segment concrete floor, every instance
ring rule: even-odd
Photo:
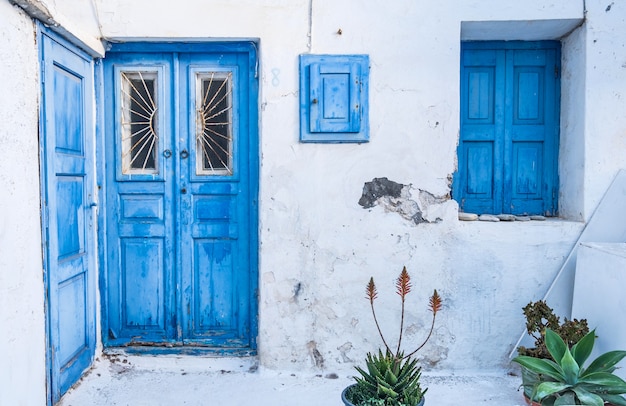
[[[203,406],[242,406],[246,405],[265,406],[342,406],[340,395],[343,388],[352,383],[353,370],[335,371],[326,371],[316,374],[308,372],[281,372],[259,368],[255,358],[227,358],[113,355],[99,357],[94,366],[83,379],[62,398],[58,406],[111,406],[115,405],[138,406],[180,405]],[[502,371],[489,373],[443,374],[423,373],[423,387],[429,387],[426,397],[426,405],[449,406],[491,405],[498,406],[524,406],[522,395],[518,388],[522,379]]]

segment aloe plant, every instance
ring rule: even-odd
[[[402,339],[404,331],[405,307],[405,301],[412,288],[410,276],[404,266],[396,282],[396,293],[401,297],[401,316],[399,336],[395,351],[389,346],[381,330],[375,311],[374,302],[378,294],[374,280],[372,277],[366,287],[366,298],[370,303],[372,313],[377,329],[385,348],[384,353],[380,348],[377,354],[368,353],[366,357],[366,370],[359,367],[355,367],[361,376],[355,378],[356,384],[348,394],[349,400],[354,404],[360,406],[417,406],[427,391],[420,386],[421,368],[412,356],[423,347],[430,338],[434,328],[437,313],[442,307],[442,301],[436,290],[430,298],[429,303],[429,309],[432,314],[432,322],[428,333],[424,341],[413,351],[406,356],[402,350]]]
[[[351,399],[354,404],[361,406],[372,406],[376,405],[393,406],[413,406],[418,404],[426,391],[420,387],[421,368],[417,366],[417,359],[404,359],[400,358],[386,350],[384,354],[380,349],[378,354],[373,355],[368,353],[366,359],[367,372],[358,366],[356,368],[362,377],[355,377],[357,384],[352,393]]]
[[[545,329],[545,340],[546,346],[553,360],[526,356],[517,356],[513,361],[534,372],[540,376],[540,380],[533,386],[532,399],[536,401],[540,401],[542,406],[578,405],[602,406],[607,402],[619,406],[626,406],[626,400],[621,394],[626,394],[626,382],[614,374],[616,364],[626,356],[626,351],[611,351],[601,355],[597,358],[587,367],[583,367],[592,352],[595,341],[595,329],[588,333],[570,349],[559,335],[551,329]]]

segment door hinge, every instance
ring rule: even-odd
[[[45,61],[42,60],[41,63],[41,82],[44,83],[45,83]]]
[[[555,64],[554,70],[555,78],[558,78],[560,73],[560,70],[558,66],[556,65]]]

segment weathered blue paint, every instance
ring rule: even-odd
[[[316,55],[306,54],[300,56],[300,141],[305,142],[338,143],[343,142],[365,142],[369,141],[368,106],[369,61],[368,55]]]
[[[458,202],[462,211],[480,213],[542,214],[551,216],[557,213],[559,113],[559,97],[560,43],[552,41],[538,42],[470,42],[462,44],[461,82],[461,132],[458,150],[458,169],[454,176],[453,195]]]
[[[92,211],[94,206],[92,165],[94,156],[92,127],[93,101],[93,68],[91,58],[39,25],[40,48],[42,69],[41,143],[42,177],[42,200],[48,351],[48,375],[49,403],[54,403],[77,381],[93,360],[96,340],[95,311],[95,260]]]
[[[107,249],[103,252],[104,276],[102,283],[105,290],[103,326],[103,339],[106,346],[131,346],[140,351],[160,352],[166,345],[169,351],[194,352],[201,347],[217,353],[252,354],[256,348],[257,314],[257,249],[258,139],[257,120],[258,88],[256,47],[254,43],[161,44],[115,44],[104,59],[103,74],[105,111],[103,137],[106,206],[103,219]],[[158,71],[159,129],[158,171],[154,174],[126,175],[121,172],[119,136],[120,86],[118,80],[120,71],[146,68]],[[196,75],[203,72],[231,72],[233,80],[233,174],[205,175],[196,172]]]

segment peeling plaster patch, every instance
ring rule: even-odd
[[[349,363],[354,361],[350,358],[349,358],[347,354],[353,347],[351,342],[347,342],[342,345],[336,348],[339,350],[342,360],[345,363]]]
[[[422,348],[418,354],[421,363],[429,368],[435,367],[440,363],[448,359],[449,350],[455,340],[446,328],[441,327],[434,330],[432,336],[426,345]],[[406,342],[421,343],[424,339],[428,330],[429,326],[421,322],[419,323],[413,323],[407,326],[405,333],[407,339]],[[413,348],[407,348],[407,350],[413,350]]]
[[[609,12],[614,4],[614,2],[613,2],[607,6],[605,10],[605,12]]]
[[[364,208],[370,208],[378,205],[383,207],[385,211],[396,212],[404,218],[411,221],[416,224],[424,223],[437,222],[441,220],[440,218],[431,219],[425,214],[431,206],[439,205],[449,200],[449,196],[439,197],[425,191],[419,189],[415,189],[410,185],[403,185],[389,180],[385,177],[381,178],[375,178],[370,182],[366,182],[364,186],[362,195],[358,203]],[[418,191],[418,197],[417,201],[413,200],[411,192],[412,189]]]
[[[375,178],[370,182],[366,182],[363,189],[363,193],[358,203],[364,208],[371,208],[375,206],[379,198],[386,196],[395,198],[399,198],[404,185],[389,180],[385,177],[381,178]]]
[[[448,356],[449,349],[447,347],[436,345],[434,345],[425,355],[422,359],[422,362],[427,363],[430,367],[434,367],[441,362],[447,360]]]
[[[317,345],[315,341],[311,341],[307,343],[307,347],[309,351],[309,354],[315,366],[319,368],[324,368],[324,359],[322,355],[317,348]]]

